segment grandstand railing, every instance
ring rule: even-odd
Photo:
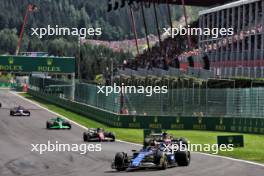
[[[134,76],[154,76],[161,77],[165,76],[178,77],[182,75],[187,75],[203,79],[213,78],[214,77],[214,73],[213,72],[209,70],[205,70],[200,68],[195,68],[189,67],[187,70],[187,72],[184,72],[179,69],[171,67],[170,66],[168,70],[165,70],[157,68],[147,69],[139,68],[138,70],[134,70],[127,68],[123,70],[121,69],[118,71],[119,75]]]

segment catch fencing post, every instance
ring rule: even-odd
[[[75,73],[72,73],[71,75],[72,83],[71,96],[71,100],[74,101],[75,99]]]

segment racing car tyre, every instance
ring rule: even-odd
[[[46,128],[49,129],[50,129],[51,123],[49,122],[46,123]]]
[[[166,157],[164,153],[159,150],[158,149],[154,155],[154,164],[159,165],[160,165],[162,170],[163,170],[167,169],[168,166],[168,162]]]
[[[88,141],[88,135],[85,131],[83,134],[83,141]]]
[[[167,169],[168,165],[167,157],[165,155],[163,158],[162,156],[162,160],[161,169],[163,170]]]
[[[114,163],[117,171],[122,171],[126,170],[125,163],[126,157],[128,156],[124,155],[126,154],[122,152],[118,152],[115,156],[115,158]]]
[[[111,131],[109,134],[109,138],[110,136],[112,138],[111,142],[114,142],[115,140],[115,136]]]
[[[30,116],[31,115],[30,111],[27,116]]]
[[[86,133],[86,138],[87,140],[85,141],[90,141],[91,139],[91,134],[90,133]]]
[[[179,151],[175,153],[175,157],[176,161],[179,166],[187,166],[189,165],[191,160],[190,151]]]
[[[184,138],[180,138],[179,141],[183,143],[182,144],[186,145],[188,148],[188,140]]]
[[[10,116],[13,116],[13,112],[11,110],[10,112]]]
[[[68,127],[69,131],[71,128],[71,124],[68,122],[64,122],[63,124],[64,126],[68,126],[69,128]]]
[[[154,154],[154,164],[159,165],[160,163],[160,161],[162,157],[162,152],[160,150],[156,150]]]

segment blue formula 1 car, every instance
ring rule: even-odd
[[[30,114],[31,114],[29,110],[24,108],[25,107],[19,106],[17,107],[13,107],[15,108],[10,109],[10,116],[30,116]]]
[[[180,143],[186,144],[186,140],[182,138],[174,140],[171,140],[169,144],[164,141],[152,141],[152,144],[138,151],[133,150],[132,153],[133,152],[132,156],[128,156],[128,154],[123,152],[119,152],[116,154],[114,159],[112,163],[112,169],[116,169],[118,171],[130,171],[140,169],[147,169],[145,168],[154,169],[166,169],[171,167],[180,166],[188,166],[190,163],[191,158],[190,156],[190,152],[187,148],[179,150],[179,148],[176,150],[173,149],[173,147],[167,147],[170,146],[174,146],[180,145]]]

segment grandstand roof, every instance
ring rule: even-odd
[[[202,6],[206,7],[222,5],[230,2],[235,1],[236,0],[185,0],[185,5],[196,6]],[[181,0],[142,0],[142,1],[154,3],[154,2],[159,3],[165,3],[181,5]]]
[[[261,1],[259,0],[241,0],[237,1],[229,3],[219,6],[209,9],[205,10],[199,12],[199,15],[203,15],[205,14],[214,12],[219,11],[225,9],[231,8],[239,6],[246,4],[252,3],[257,1]]]

